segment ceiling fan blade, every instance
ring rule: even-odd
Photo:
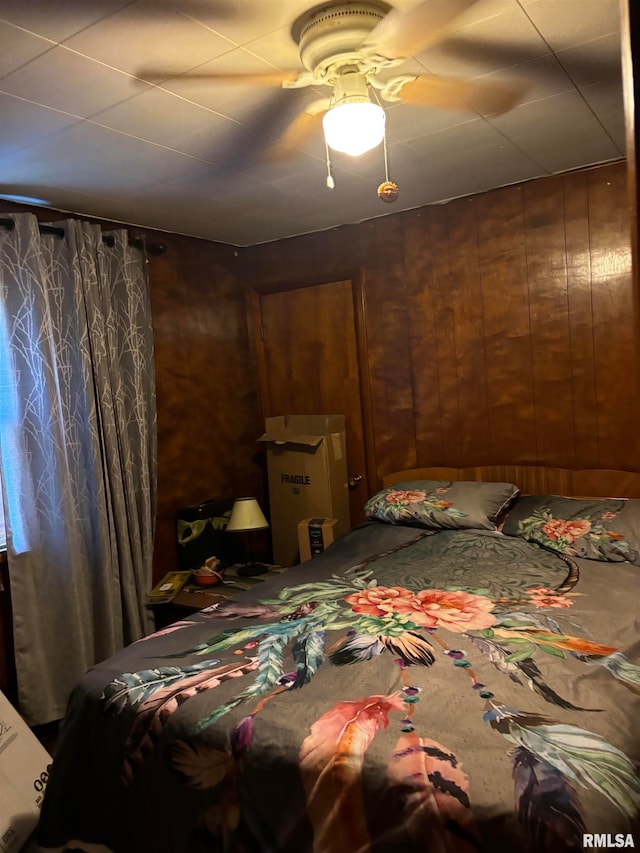
[[[168,81],[180,83],[198,82],[242,84],[258,86],[279,86],[286,82],[295,80],[300,74],[300,70],[292,70],[261,73],[223,73],[189,72],[173,75],[169,69],[157,69],[149,68],[137,71],[137,77],[152,83],[160,83]]]
[[[392,9],[368,35],[363,46],[367,51],[375,52],[389,59],[412,56],[443,38],[456,18],[474,4],[478,0],[424,0],[415,7],[406,11]]]
[[[316,102],[300,113],[289,125],[279,139],[268,152],[267,159],[271,162],[278,162],[288,159],[300,150],[307,140],[315,134],[321,132],[323,114],[330,108],[329,98],[320,102]]]
[[[472,110],[484,115],[504,113],[515,107],[524,95],[526,88],[525,84],[492,82],[477,80],[470,80],[430,75],[421,75],[403,85],[399,92],[399,98],[402,102],[453,110]]]

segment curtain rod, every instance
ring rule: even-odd
[[[138,249],[145,249],[147,253],[153,256],[157,256],[163,254],[166,250],[166,245],[161,243],[152,243],[148,244],[141,238],[129,238],[128,245]],[[66,235],[62,227],[43,224],[38,223],[39,233],[56,236],[62,238]],[[0,226],[8,230],[13,230],[15,227],[15,221],[10,218],[0,218]],[[115,240],[113,236],[107,234],[102,237],[103,242],[110,247],[114,246]]]

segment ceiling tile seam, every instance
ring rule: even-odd
[[[165,88],[163,84],[177,78],[169,78],[161,84],[146,84],[157,90],[158,89],[184,102],[217,116],[228,120],[234,123],[240,127],[251,129],[251,126],[244,123],[224,113],[221,113],[211,108],[178,94],[170,89]],[[122,103],[133,98],[146,93],[138,93],[131,98],[125,99]],[[106,112],[110,107],[92,115],[97,116],[102,112]],[[143,78],[132,78],[141,80]],[[118,103],[111,106],[119,105]],[[194,69],[190,69],[192,72]]]
[[[224,164],[214,161],[206,160],[176,149],[133,134],[118,130],[95,121],[90,118],[80,117],[65,112],[41,103],[20,97],[8,92],[3,92],[0,88],[1,93],[41,108],[54,111],[64,115],[68,115],[78,119],[78,121],[68,126],[47,135],[44,139],[50,140],[68,131],[71,127],[75,127],[81,124],[86,123],[129,138],[187,157],[196,161],[222,168]],[[41,140],[33,145],[27,145],[21,150],[27,150],[44,143],[42,137]]]
[[[106,68],[132,80],[144,84],[147,88],[147,92],[151,88],[159,88],[171,95],[193,105],[240,125],[242,125],[242,123],[231,117],[185,98],[170,90],[164,88],[160,85],[154,84],[147,81],[142,78],[124,71],[75,49],[59,42],[56,46],[65,51],[69,52],[86,60]],[[137,92],[129,97],[95,113],[85,117],[87,119],[93,116],[98,115],[106,110],[144,94],[144,92]],[[23,68],[38,60],[38,58],[45,54],[41,54],[34,58],[20,67]],[[215,58],[214,59],[220,58],[234,51],[235,47]],[[15,69],[8,74],[14,73]],[[47,54],[49,51],[45,51]]]
[[[279,31],[283,27],[276,27],[272,30],[266,32],[262,32],[259,36],[252,38],[245,42],[238,42],[225,35],[218,30],[201,20],[186,12],[181,11],[180,14],[198,24],[214,34],[223,38],[228,41],[230,41],[239,48],[245,50],[264,62],[279,70],[277,66],[255,53],[246,47],[255,41],[274,34]]]
[[[532,27],[538,34],[542,40],[549,49],[549,51],[558,61],[562,68],[568,76],[570,76],[558,58],[558,54],[592,42],[609,35],[616,34],[620,35],[620,29],[618,28],[609,32],[600,34],[596,39],[588,39],[582,42],[570,45],[570,47],[564,48],[560,51],[556,51],[549,43],[530,15],[522,5],[521,0],[516,0],[516,2],[520,7],[530,22]]]
[[[120,14],[127,9],[137,5],[140,0],[131,0],[131,2],[125,3],[121,6],[103,17],[93,21],[70,35],[58,44],[66,47],[66,42],[98,24],[102,24],[109,19],[114,17]],[[213,33],[220,38],[227,42],[235,48],[242,46],[232,39],[209,26],[202,21],[190,15],[173,5],[171,8],[178,15],[192,21],[199,27]]]
[[[291,70],[301,73],[305,70],[303,66],[294,69],[282,68],[278,65],[275,64],[256,53],[247,46],[258,40],[259,39],[253,39],[245,44],[241,45],[242,49],[253,57],[265,63],[278,70],[283,72]],[[278,32],[276,30],[272,32]]]
[[[165,84],[179,78],[182,74],[176,77],[170,77],[158,84],[151,84],[141,78],[133,78],[142,80],[153,88],[159,89],[166,93],[171,95],[187,103],[211,113],[215,115],[233,122],[239,126],[253,131],[255,129],[250,125],[224,113],[221,113],[207,106],[178,94],[171,89],[165,88]],[[209,60],[201,64],[190,69],[182,73],[185,75],[209,63],[213,60]],[[322,92],[316,87],[309,87],[309,91],[315,92],[319,95],[323,96],[327,93]],[[267,134],[261,134],[267,139],[278,139],[278,137]],[[273,68],[277,70],[282,70],[271,63],[267,63]],[[120,103],[130,100],[134,97],[139,97],[135,94],[132,98],[126,99]],[[112,107],[108,107],[100,112],[104,112]],[[221,54],[219,59],[228,54]],[[95,113],[92,117],[99,115],[101,113]],[[284,89],[285,87],[277,87]],[[117,106],[117,104],[111,106]]]
[[[563,64],[560,58],[559,54],[553,54],[556,60],[566,75],[568,79],[570,79],[574,86],[576,91],[586,107],[596,121],[600,126],[616,150],[620,152],[623,157],[627,153],[621,150],[607,128],[603,123],[598,115],[584,95],[583,88],[587,88],[589,84],[583,87],[577,84],[570,73]]]
[[[152,181],[151,183],[154,187],[175,192],[177,189],[188,196],[209,201],[214,201],[224,203],[233,203],[234,199],[230,199],[224,196],[219,196],[201,195],[200,193],[190,194],[187,190],[183,190],[179,185],[175,185],[162,181]],[[256,177],[234,170],[227,170],[228,172],[245,177],[249,177],[255,184],[258,189],[269,189],[272,187],[271,183],[261,178]]]
[[[190,67],[175,77],[179,77],[194,71],[233,52],[237,49],[243,50],[276,70],[282,70],[277,66],[244,47],[244,44],[236,41],[191,15],[177,8],[173,7],[178,14],[194,23],[200,27],[214,34],[229,44],[229,49],[218,55],[213,56],[209,59]],[[66,42],[98,23],[100,23],[130,7],[136,5],[137,0],[132,1],[101,19],[90,24],[74,33],[61,42],[54,43],[90,60],[95,61],[122,73],[126,73],[91,56],[68,46]],[[128,75],[147,83],[150,82],[133,75]]]
[[[250,126],[232,117],[189,99],[171,90],[166,88],[162,84],[153,84],[141,77],[136,76],[115,67],[68,46],[62,42],[55,42],[50,39],[45,39],[52,44],[52,48],[58,46],[65,50],[83,58],[89,61],[110,69],[131,79],[140,81],[151,88],[156,88],[174,97],[199,109],[204,110],[212,114],[227,120],[233,122],[239,126],[252,130]],[[92,121],[100,115],[115,107],[134,99],[146,93],[144,92],[138,92],[111,105],[87,116],[83,116],[77,117],[81,120]],[[18,70],[27,66],[45,54],[50,51],[45,51],[17,68],[11,70],[7,76],[8,76]],[[176,77],[179,77],[207,64],[214,60],[209,60],[192,67],[186,71]],[[279,70],[277,66],[263,59],[251,51],[247,50],[248,54],[249,53],[272,67]],[[224,36],[223,37],[224,39],[237,47],[241,49],[246,50],[244,47],[242,47]],[[218,59],[223,57],[229,53],[232,53],[235,47],[215,58],[213,59]],[[32,101],[30,102],[46,108],[56,109],[45,104],[41,104],[38,102]],[[153,140],[147,140],[143,137],[137,137],[133,134],[126,134],[138,139],[142,139],[151,143]],[[113,131],[114,129],[107,125],[103,125],[99,122],[92,122]],[[278,138],[277,137],[273,137],[269,134],[263,134],[266,139]],[[205,161],[208,162],[212,162],[216,165],[223,165],[213,161]],[[167,78],[166,82],[177,78]],[[123,11],[120,9],[111,14],[117,14],[118,11]],[[112,15],[110,15],[100,20],[105,20]],[[127,6],[134,5],[135,1],[129,4]],[[7,94],[13,94],[9,92],[4,92]],[[25,30],[26,33],[31,31]],[[77,31],[82,33],[82,30]],[[191,16],[183,15],[187,17]]]
[[[621,148],[613,138],[607,129],[600,120],[598,116],[591,107],[588,100],[583,93],[583,89],[589,89],[591,86],[599,84],[587,84],[587,85],[578,89],[579,93],[587,105],[590,111],[594,116],[615,148],[619,153],[621,158],[626,159],[626,147],[624,146]]]
[[[563,64],[558,54],[554,53],[554,58],[566,76],[571,82],[576,92],[579,96],[587,109],[601,128],[616,150],[621,151],[606,127],[604,125],[584,94],[581,87],[575,81],[571,74]],[[626,152],[619,152],[624,156]],[[536,103],[534,101],[530,103]]]
[[[598,39],[588,39],[577,44],[573,44],[570,48],[566,48],[561,51],[555,51],[535,23],[531,16],[522,5],[521,0],[515,0],[520,7],[530,22],[532,27],[538,34],[544,43],[548,48],[550,54],[554,59],[562,71],[570,81],[575,89],[581,96],[587,106],[597,120],[597,117],[582,95],[580,88],[568,70],[560,59],[559,54],[565,52],[565,50],[571,50],[582,45],[590,43]],[[620,31],[617,29],[601,35],[599,38],[616,33],[619,35]],[[535,104],[535,101],[530,102]]]
[[[491,122],[490,117],[483,116],[482,118],[508,143],[521,154],[529,159],[540,169],[541,169],[543,174],[547,175],[551,174],[548,169],[543,166],[538,160],[529,153],[520,147],[514,140],[509,137],[497,126]]]
[[[183,17],[191,21],[200,27],[231,43],[237,48],[241,48],[243,43],[237,42],[214,28],[210,26],[203,21],[186,12],[183,11],[174,6],[173,8]]]
[[[57,41],[13,22],[0,16],[0,23],[3,23],[7,25],[11,28],[19,30],[40,40],[48,42],[53,46],[60,44]]]
[[[132,80],[142,82],[147,88],[147,92],[153,89],[158,89],[201,110],[205,111],[234,123],[239,126],[251,129],[250,126],[232,117],[189,99],[159,85],[150,83],[142,78],[130,74],[64,45],[54,43],[55,46],[79,56],[84,59],[110,69]],[[90,121],[111,109],[143,95],[146,92],[137,92],[129,97],[116,102],[87,116],[77,116],[78,120]],[[64,112],[49,105],[21,97],[1,88],[0,92],[48,109],[54,109],[58,112]],[[4,79],[18,70],[27,66],[50,51],[46,51],[0,78]],[[106,129],[115,130],[114,128],[95,122]],[[265,138],[270,138],[268,134],[264,134]],[[67,113],[71,116],[76,114]]]
[[[34,60],[43,55],[56,46],[65,46],[65,42],[97,24],[103,22],[114,15],[120,13],[124,9],[136,4],[139,0],[130,0],[130,2],[122,4],[124,5],[101,18],[91,22],[85,26],[70,34],[62,41],[57,41],[4,18],[0,18],[0,23],[5,23],[11,27],[19,30],[34,37],[50,43],[52,47],[20,66],[14,68],[8,73],[12,73],[24,67]]]
[[[72,128],[86,120],[74,114],[50,106],[44,105],[26,98],[4,91],[0,87],[0,93],[7,96],[42,109],[49,110],[76,120],[67,125],[41,137],[36,142],[22,146],[19,151],[25,151],[43,144],[44,140],[50,140]]]
[[[183,151],[138,136],[103,125],[89,118],[79,117],[40,103],[5,92],[0,89],[1,93],[41,108],[54,111],[64,115],[68,115],[79,119],[74,124],[58,130],[44,137],[49,140],[68,131],[70,127],[75,127],[83,123],[89,124],[152,146],[166,150],[205,164],[223,168],[225,164],[215,161],[205,160],[204,158],[196,157]],[[23,151],[43,143],[41,139],[40,142],[26,146]]]
[[[73,118],[76,118],[80,122],[86,119],[83,117],[52,106],[42,104],[25,97],[6,91],[0,88],[0,93],[6,96],[25,103],[31,104],[38,107]]]
[[[105,21],[114,16],[121,13],[124,10],[137,4],[138,0],[130,0],[130,2],[124,2],[123,5],[105,15],[102,18],[92,21],[85,26],[70,34],[62,41],[56,43],[63,47],[65,42],[72,38],[73,38],[89,29],[99,23],[101,24]]]
[[[550,173],[546,168],[527,152],[522,149],[496,125],[492,123],[489,116],[485,116],[474,111],[478,117],[492,128],[503,139],[506,144],[511,146],[534,163],[545,174],[549,175]],[[423,135],[422,137],[416,137],[416,139],[427,140],[429,136],[435,136],[440,133],[446,132],[449,129],[445,128],[444,130],[435,131],[432,133]],[[413,151],[417,151],[417,149],[411,146],[411,140],[403,142]],[[482,146],[472,150],[481,150],[494,146]]]
[[[551,49],[552,55],[565,75],[571,82],[586,107],[597,122],[616,150],[620,151],[615,141],[587,100],[580,88],[567,68],[562,62],[558,53]],[[520,0],[515,0],[531,23],[532,26],[543,40],[545,44],[550,47],[547,41],[527,11],[521,4]],[[594,40],[590,39],[582,43],[587,44]],[[611,32],[619,32],[619,29]],[[572,48],[578,46],[573,44]],[[624,156],[625,152],[621,152]],[[603,35],[609,35],[610,33]]]
[[[40,53],[20,65],[9,70],[6,74],[0,75],[0,79],[2,79],[25,67],[35,60],[40,58],[50,52],[59,44],[56,41],[40,35],[20,26],[13,24],[5,19],[0,18],[0,23],[5,23],[14,28],[48,43],[50,46],[46,48]]]
[[[100,128],[135,140],[164,150],[169,151],[202,163],[220,168],[227,168],[226,163],[214,160],[208,160],[203,157],[199,157],[174,147],[156,142],[153,140],[143,137],[105,125],[95,120],[101,113],[107,111],[104,110],[89,117],[81,119],[81,121]],[[231,170],[236,173],[257,180],[254,175],[237,170]],[[315,155],[308,154],[308,156],[320,162],[320,158]],[[269,135],[263,134],[259,134],[266,139],[270,139]],[[63,132],[69,128],[63,128],[59,133]],[[252,131],[254,129],[241,125]],[[230,118],[221,114],[219,114],[224,118]]]
[[[182,156],[207,165],[212,165],[218,167],[224,167],[224,164],[217,161],[209,160],[193,155],[167,145],[164,145],[142,137],[104,125],[87,117],[84,121],[89,124],[104,129],[108,131],[143,143],[167,151],[178,154]]]
[[[177,80],[181,77],[188,77],[188,75],[213,62],[221,59],[233,53],[237,50],[241,50],[275,71],[282,71],[283,69],[248,49],[242,44],[231,42],[234,46],[228,50],[216,56],[214,56],[186,69],[178,74],[172,76],[170,75],[159,84],[151,84],[160,86],[168,81]],[[227,41],[231,40],[223,36]],[[137,78],[147,82],[143,78]],[[216,35],[220,35],[216,30]]]
[[[114,108],[140,97],[154,89],[158,89],[165,93],[174,97],[192,106],[216,116],[230,121],[239,126],[246,127],[248,126],[232,117],[201,104],[195,102],[176,93],[164,88],[161,84],[153,84],[143,81],[149,88],[143,92],[138,92],[132,95],[95,112],[84,118],[93,120]],[[131,77],[131,79],[137,80],[141,80],[142,78]],[[113,129],[106,125],[103,126]]]
[[[547,40],[531,16],[527,11],[525,6],[523,6],[521,0],[514,0],[518,4],[530,22],[532,27],[534,28],[541,38],[549,48],[551,53],[557,54],[556,52],[549,44]],[[601,33],[596,39],[586,39],[585,41],[571,44],[570,48],[563,48],[563,50],[572,49],[591,42],[598,39],[615,33],[620,34],[620,27],[618,27],[605,33]]]
[[[145,91],[136,93],[85,117],[86,120],[93,120],[114,107],[119,106],[143,95],[154,89],[159,90],[198,109],[229,121],[235,124],[239,127],[243,127],[249,130],[253,130],[252,126],[235,118],[177,93],[170,89],[166,88],[164,84],[183,75],[173,78],[169,77],[161,83],[157,84],[144,80],[144,78],[129,74],[85,55],[86,54],[78,54],[91,61],[95,61],[134,80],[141,82],[148,87]],[[187,74],[213,60],[209,60],[182,73]],[[267,139],[271,139],[270,135],[262,134]],[[100,125],[110,129],[114,129],[106,125]],[[228,54],[224,53],[218,59]]]
[[[104,109],[85,117],[81,117],[81,121],[85,121],[109,131],[122,134],[124,136],[129,136],[133,139],[137,139],[143,142],[147,142],[151,145],[155,145],[188,157],[225,168],[225,164],[214,160],[207,160],[188,153],[177,148],[173,148],[169,145],[164,145],[151,139],[121,130],[102,123],[96,120],[103,114],[116,107],[126,103],[139,96],[133,95],[109,106]],[[261,131],[232,117],[216,111],[176,94],[176,93],[162,87],[153,85],[153,89],[160,89],[193,106],[231,122],[262,137],[266,141],[271,141],[278,138],[278,137]],[[307,156],[311,157],[318,162],[324,162],[322,158],[315,154],[308,153]],[[254,176],[245,172],[234,170],[239,174],[243,174],[250,178]],[[301,169],[300,172],[294,174],[300,174],[305,170]],[[37,106],[47,106],[42,103]]]

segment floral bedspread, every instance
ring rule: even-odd
[[[487,531],[444,531],[435,533],[374,522],[348,534],[320,556],[220,605],[144,639],[91,670],[72,695],[44,802],[38,840],[46,850],[78,849],[100,853],[197,853],[217,850],[346,853],[361,851],[581,851],[595,834],[640,846],[637,818],[640,796],[638,728],[640,675],[635,620],[640,589],[637,565],[570,558],[523,540]]]

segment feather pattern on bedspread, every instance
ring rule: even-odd
[[[72,837],[103,843],[115,853],[196,853],[207,850],[337,853],[412,851],[459,853],[487,849],[557,853],[581,850],[584,833],[634,833],[640,801],[637,742],[632,735],[640,708],[633,593],[638,591],[638,567],[577,559],[490,531],[458,530],[416,537],[414,531],[373,523],[350,533],[317,559],[282,573],[218,608],[205,611],[175,630],[148,637],[90,672],[72,700],[71,714],[42,810],[41,843],[51,848]],[[122,809],[117,821],[105,821],[86,791],[89,776],[99,771],[101,791]]]

